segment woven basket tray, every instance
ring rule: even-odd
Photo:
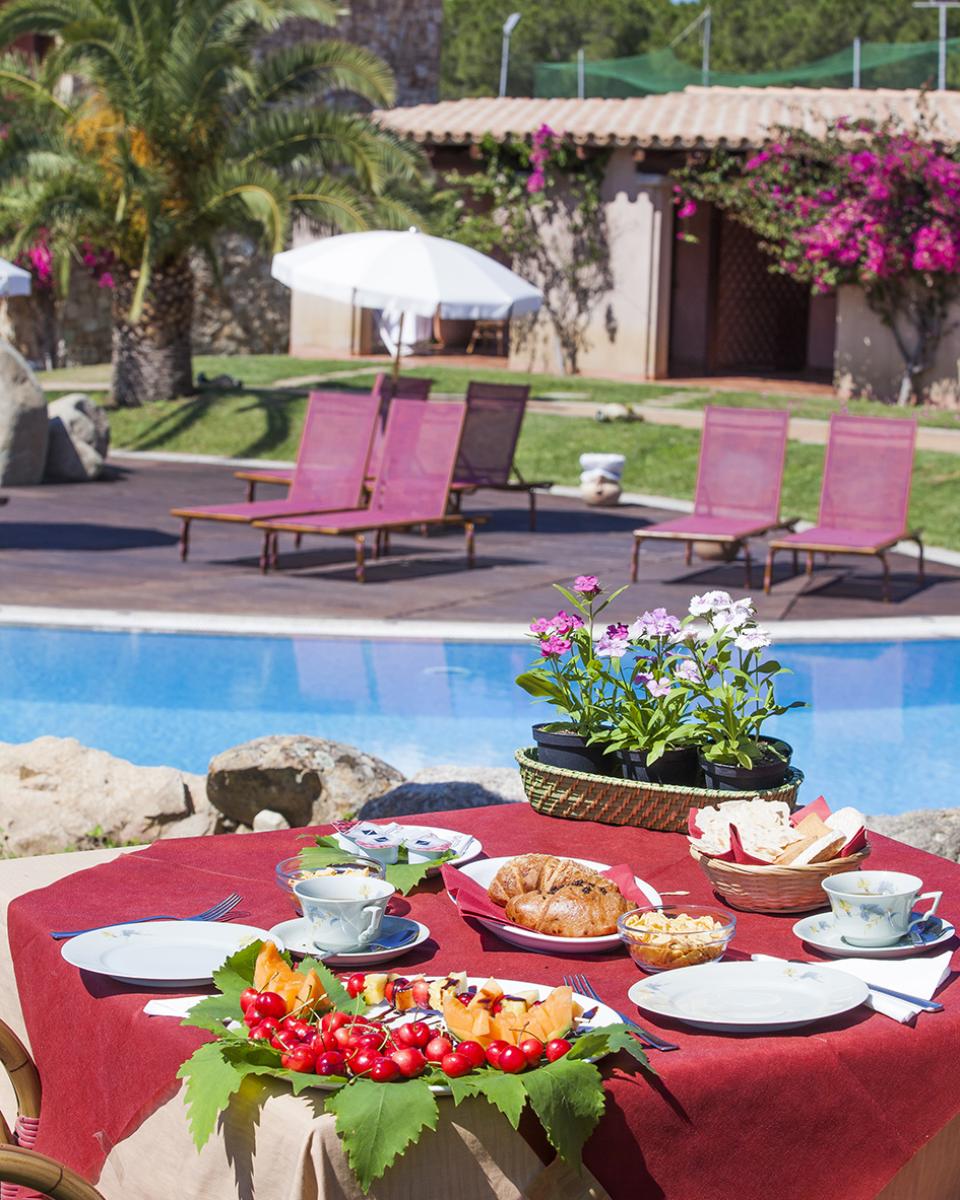
[[[871,851],[868,844],[863,850],[850,856],[821,863],[796,866],[758,866],[732,863],[708,857],[691,847],[691,855],[700,865],[717,894],[729,905],[741,910],[768,913],[796,913],[812,911],[827,906],[828,900],[821,886],[822,881],[832,875],[857,870]]]
[[[791,768],[786,782],[778,788],[759,792],[720,791],[683,785],[656,784],[570,771],[539,763],[536,748],[525,748],[515,753],[527,799],[536,811],[549,816],[619,825],[626,825],[668,832],[687,832],[689,809],[716,806],[725,801],[757,797],[785,802],[792,807],[803,778],[801,771]]]

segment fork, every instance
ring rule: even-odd
[[[646,1047],[660,1051],[670,1051],[679,1049],[678,1045],[665,1040],[650,1032],[641,1026],[628,1015],[617,1010],[612,1009],[624,1024],[630,1027],[641,1039]],[[591,998],[600,1003],[604,1003],[585,975],[581,974],[562,977],[564,984],[571,987],[573,991]]]
[[[230,914],[242,900],[238,893],[231,893],[221,901],[200,913],[186,917],[180,917],[162,914],[128,921],[120,921],[94,927],[69,931],[51,931],[51,937],[55,940],[62,940],[83,934],[110,928],[118,924],[129,924],[144,923],[161,920],[210,922],[222,920]]]

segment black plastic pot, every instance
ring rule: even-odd
[[[698,773],[698,749],[694,746],[669,748],[651,765],[647,764],[647,751],[637,749],[621,750],[618,755],[623,765],[623,777],[634,781],[664,784],[693,785],[697,783]]]
[[[761,737],[759,741],[776,746],[783,759],[771,753],[759,762],[750,767],[710,762],[700,753],[699,764],[704,776],[704,785],[707,789],[738,791],[760,791],[779,787],[786,780],[793,748],[781,739]]]
[[[604,754],[603,744],[587,745],[586,739],[572,729],[551,728],[547,723],[533,726],[533,735],[537,745],[539,762],[567,770],[600,775],[619,774],[620,766],[615,756]]]

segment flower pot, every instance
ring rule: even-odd
[[[668,748],[652,765],[647,765],[647,751],[639,749],[627,749],[619,751],[619,757],[623,765],[623,777],[634,781],[667,784],[693,784],[697,783],[698,765],[698,751],[696,746]]]
[[[619,774],[619,764],[614,756],[605,754],[603,744],[587,745],[586,739],[574,730],[554,727],[549,724],[533,725],[533,735],[537,745],[539,761],[547,765],[567,770],[599,775]]]
[[[760,741],[774,745],[783,757],[782,759],[771,753],[759,762],[749,767],[744,767],[737,764],[726,764],[710,762],[700,752],[699,763],[704,776],[705,787],[717,790],[742,791],[760,791],[779,787],[786,779],[793,747],[780,739],[761,736]]]

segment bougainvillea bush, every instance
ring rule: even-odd
[[[721,151],[691,160],[679,176],[676,195],[679,218],[692,216],[696,201],[712,202],[758,234],[764,249],[772,256],[771,268],[810,284],[815,292],[828,292],[845,283],[859,284],[871,309],[892,332],[904,362],[899,401],[907,404],[919,389],[920,376],[932,363],[938,344],[949,326],[951,304],[960,297],[960,166],[956,151],[939,144],[922,125],[912,131],[891,122],[838,119],[821,137],[785,128],[758,152],[747,156]]]

